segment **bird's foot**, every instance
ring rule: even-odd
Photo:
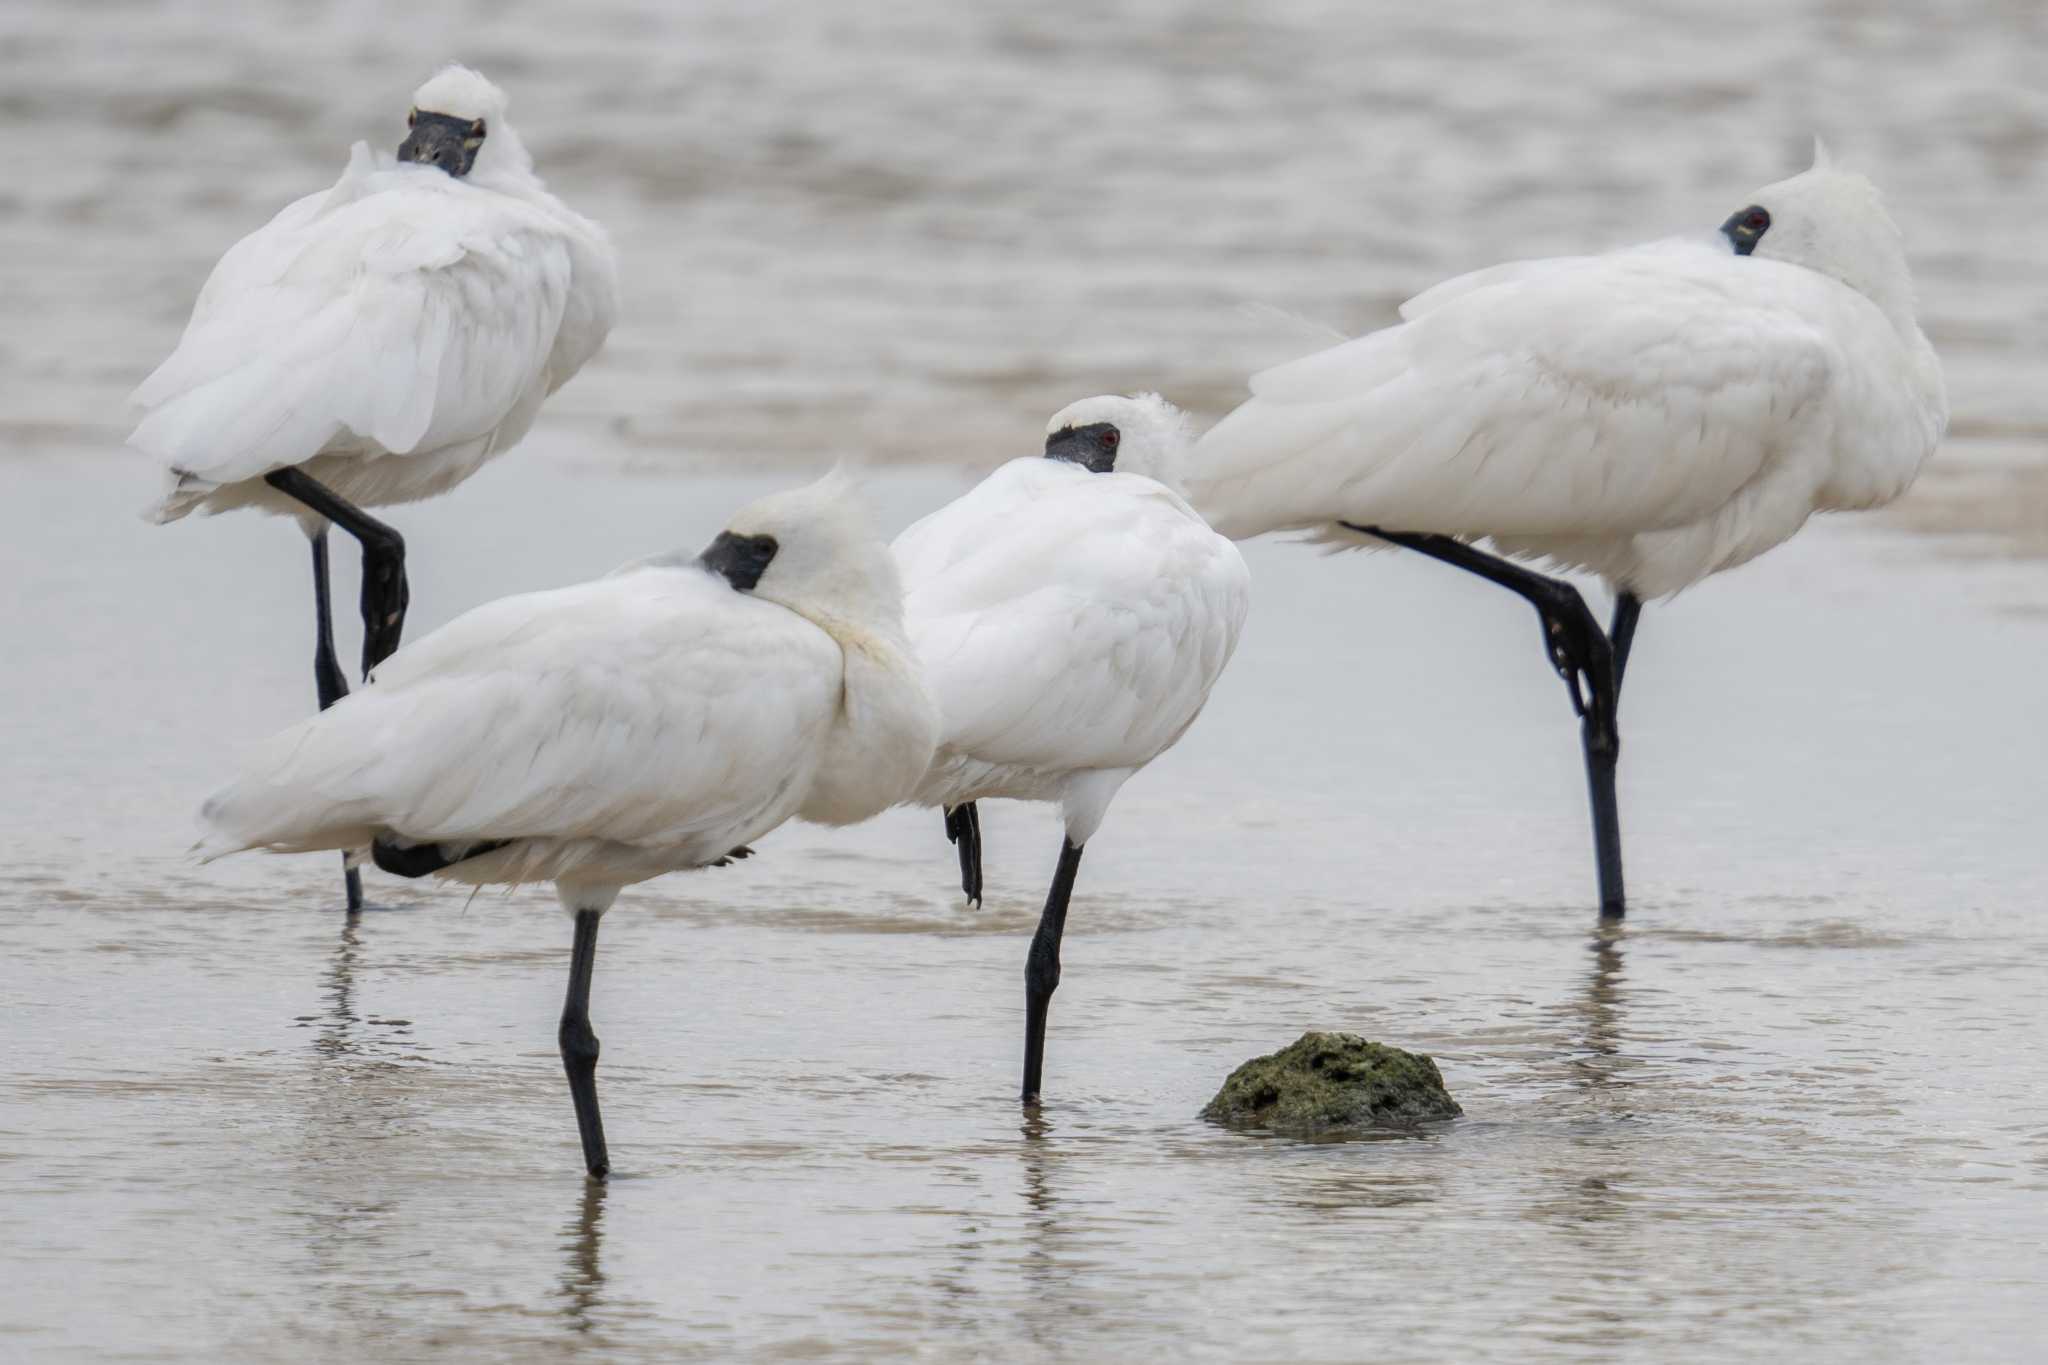
[[[331,652],[324,650],[316,656],[315,665],[317,693],[322,710],[349,694],[350,690],[345,674],[338,661]]]
[[[963,893],[968,901],[978,907],[982,902],[981,840],[977,806],[972,801],[946,810],[944,816],[947,838],[957,846]]]
[[[399,648],[409,597],[409,585],[405,571],[403,549],[402,544],[394,550],[381,550],[365,557],[360,605],[364,625],[363,670],[365,676]]]
[[[1582,720],[1590,743],[1611,753],[1618,753],[1618,729],[1615,716],[1616,685],[1614,651],[1605,631],[1575,589],[1559,583],[1559,591],[1538,604],[1546,651],[1555,671],[1563,679],[1575,714]]]

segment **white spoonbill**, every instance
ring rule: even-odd
[[[1792,536],[1814,512],[1879,507],[1906,490],[1944,432],[1948,406],[1937,358],[1915,321],[1913,288],[1900,236],[1868,179],[1833,166],[1821,147],[1811,170],[1758,191],[1715,232],[1596,255],[1515,262],[1449,280],[1406,303],[1400,323],[1255,376],[1251,397],[1196,443],[1183,478],[1193,505],[1233,538],[1304,527],[1335,541],[1391,541],[1458,566],[1517,592],[1540,613],[1546,650],[1582,720],[1603,916],[1622,916],[1625,902],[1615,785],[1617,700],[1640,606],[1749,560]],[[1507,555],[1600,574],[1617,596],[1612,628],[1604,633],[1572,586],[1474,548],[1484,538]]]
[[[978,800],[994,798],[1057,802],[1066,826],[1057,868],[1026,964],[1027,1031],[1022,1095],[1027,1104],[1040,1096],[1046,1014],[1059,978],[1059,947],[1080,856],[1122,783],[1174,744],[1197,717],[1235,647],[1249,604],[1249,573],[1235,545],[1206,526],[1173,488],[1174,468],[1190,441],[1185,415],[1156,395],[1083,399],[1052,418],[1043,457],[1011,460],[968,493],[904,531],[893,547],[904,574],[907,624],[944,723],[939,748],[913,800],[945,809],[947,834],[958,843],[964,892],[977,902],[982,894]]]
[[[609,1166],[593,1080],[599,1047],[587,1014],[598,922],[623,886],[676,870],[714,865],[794,816],[834,825],[858,822],[909,796],[929,765],[939,724],[905,631],[898,570],[842,475],[747,506],[700,556],[681,553],[640,561],[592,583],[498,600],[472,611],[388,658],[360,691],[263,743],[236,780],[204,803],[202,854],[368,849],[386,871],[484,885],[551,880],[575,923],[572,967],[559,1036],[589,1173],[602,1177]]]
[[[335,186],[297,201],[228,251],[206,282],[178,348],[137,390],[133,400],[147,411],[129,443],[163,464],[167,487],[151,514],[160,521],[248,506],[297,517],[312,543],[316,614],[315,683],[322,708],[348,691],[331,639],[326,528],[332,521],[361,544],[364,673],[397,648],[409,595],[400,534],[361,509],[429,498],[456,485],[524,436],[542,402],[599,350],[617,311],[616,257],[602,229],[547,193],[506,113],[505,94],[475,71],[449,65],[418,88],[396,160],[358,143]],[[360,905],[360,889],[350,874],[349,906]]]

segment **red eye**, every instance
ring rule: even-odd
[[[1760,210],[1751,213],[1748,217],[1747,225],[1754,230],[1761,231],[1769,226],[1770,220],[1768,215]]]
[[[1111,427],[1104,433],[1103,442],[1108,449],[1116,449],[1120,443],[1120,433],[1117,428]]]

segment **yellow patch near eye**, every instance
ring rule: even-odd
[[[480,146],[483,139],[480,137],[472,137],[465,140],[463,144],[466,150],[474,150]]]

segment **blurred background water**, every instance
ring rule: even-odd
[[[85,5],[14,0],[0,14],[0,583],[0,754],[0,1040],[0,1357],[43,1358],[1098,1358],[1995,1360],[2039,1351],[2048,1226],[2040,688],[2048,653],[2044,183],[2048,10],[2022,3],[1017,5]],[[1213,416],[1254,368],[1310,345],[1247,302],[1354,331],[1456,270],[1717,224],[1758,186],[1804,166],[1815,132],[1888,191],[1954,397],[1953,435],[1913,496],[1884,516],[1832,524],[1649,615],[1632,668],[1623,785],[1636,912],[1621,935],[1595,936],[1575,736],[1520,607],[1425,564],[1253,545],[1257,607],[1239,659],[1184,745],[1127,790],[1083,869],[1038,1119],[1013,1106],[1024,945],[1058,840],[1046,811],[992,807],[989,907],[962,909],[936,817],[902,813],[855,832],[782,831],[745,866],[631,890],[607,924],[595,1006],[619,1180],[586,1190],[552,1045],[568,932],[549,902],[373,884],[407,909],[342,925],[326,859],[188,865],[188,811],[246,743],[307,710],[304,548],[290,528],[245,516],[158,530],[133,519],[152,481],[121,449],[124,395],[171,347],[212,260],[288,200],[332,181],[354,139],[395,147],[412,87],[451,56],[494,76],[551,186],[610,227],[626,263],[627,308],[607,350],[549,406],[528,443],[449,497],[392,514],[413,545],[416,635],[489,596],[586,577],[634,555],[704,541],[743,498],[846,452],[871,460],[892,530],[1036,441],[1046,415],[1081,394],[1145,385]],[[1471,1117],[1419,1140],[1308,1146],[1213,1132],[1190,1117],[1231,1066],[1310,1027],[1345,1027],[1435,1053]]]
[[[500,80],[542,172],[569,201],[609,225],[628,267],[627,307],[605,355],[548,409],[592,444],[668,466],[835,451],[984,464],[1076,394],[1146,384],[1219,412],[1275,347],[1238,310],[1257,300],[1351,332],[1387,321],[1396,302],[1442,276],[1509,257],[1588,250],[1719,223],[1757,187],[1806,166],[1816,133],[1884,186],[1913,253],[1927,328],[1949,367],[1960,440],[2041,435],[2048,403],[2034,370],[2048,326],[2048,264],[2038,249],[2048,138],[2048,10],[2024,0],[1539,4],[1288,3],[776,4],[538,3],[171,5],[12,2],[0,24],[9,171],[0,204],[12,248],[0,268],[9,328],[9,434],[107,448],[123,434],[121,399],[169,348],[212,261],[287,201],[333,181],[354,139],[396,147],[411,90],[437,62],[458,55]]]

